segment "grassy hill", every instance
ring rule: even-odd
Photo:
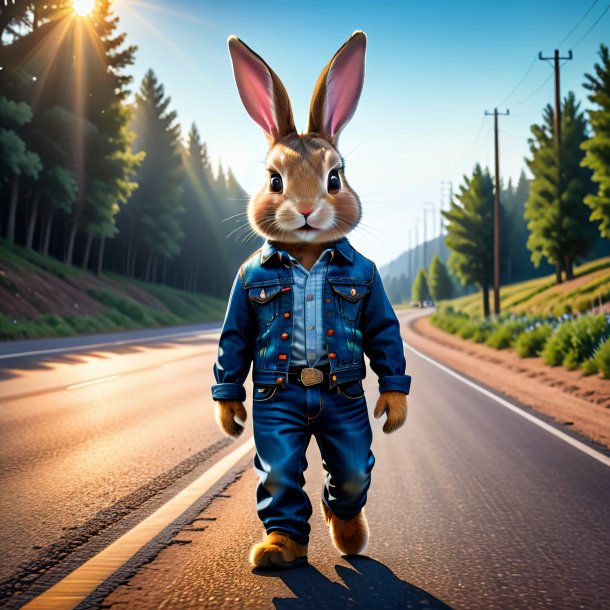
[[[203,294],[197,294],[109,274],[98,277],[89,272],[62,263],[50,257],[44,257],[33,251],[0,240],[0,339],[8,339],[59,336],[196,323],[223,319],[226,305],[225,301]]]
[[[565,313],[583,313],[601,305],[607,312],[610,299],[610,256],[586,263],[575,268],[575,277],[572,281],[557,285],[553,274],[548,276],[506,286],[501,288],[501,312],[519,315],[559,316]],[[478,292],[442,303],[451,306],[454,310],[463,312],[471,316],[482,316],[482,294]]]

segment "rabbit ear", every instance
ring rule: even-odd
[[[338,134],[351,118],[356,110],[364,82],[365,53],[367,40],[364,31],[356,31],[336,53],[320,75],[316,84],[312,98],[310,108],[308,131],[324,134],[336,141]]]
[[[290,101],[285,88],[279,78],[271,69],[262,58],[253,51],[235,35],[229,37],[228,44],[234,71],[234,76],[241,99],[247,111],[251,117],[263,130],[269,139],[274,141],[286,135],[296,132]]]

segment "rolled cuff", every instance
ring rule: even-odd
[[[379,380],[379,392],[390,391],[396,391],[409,394],[411,382],[411,376],[407,375],[393,375],[389,376],[385,376]]]
[[[220,383],[212,386],[212,396],[213,400],[232,400],[242,402],[244,402],[246,398],[246,392],[242,384],[234,383]]]

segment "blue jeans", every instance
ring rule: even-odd
[[[287,533],[301,544],[307,544],[310,530],[308,521],[312,513],[311,503],[303,488],[305,481],[303,474],[307,467],[305,454],[312,434],[316,439],[326,472],[322,493],[322,500],[338,518],[347,520],[357,515],[365,504],[375,459],[371,450],[372,435],[366,403],[361,382],[357,380],[329,390],[325,382],[306,388],[297,383],[290,383],[285,386],[255,386],[253,404],[253,427],[257,453],[254,459],[254,467],[259,477],[257,492],[257,512],[267,532],[280,531]]]

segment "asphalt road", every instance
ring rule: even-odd
[[[411,352],[407,352],[408,368],[414,379],[407,424],[394,435],[383,435],[380,422],[373,420],[376,462],[367,510],[372,538],[365,557],[343,558],[333,549],[318,509],[322,470],[315,442],[310,448],[306,487],[314,505],[309,566],[284,573],[258,573],[247,565],[248,548],[263,535],[254,507],[255,478],[247,457],[207,500],[138,560],[118,572],[80,607],[129,608],[390,608],[539,609],[610,608],[610,468]],[[0,534],[2,592],[7,606],[14,607],[91,556],[168,499],[216,461],[234,449],[215,428],[209,391],[216,336],[210,330],[195,335],[148,341],[89,352],[80,345],[78,355],[67,351],[0,360],[3,371],[0,386]],[[365,384],[371,408],[376,400],[376,381],[370,372]]]

